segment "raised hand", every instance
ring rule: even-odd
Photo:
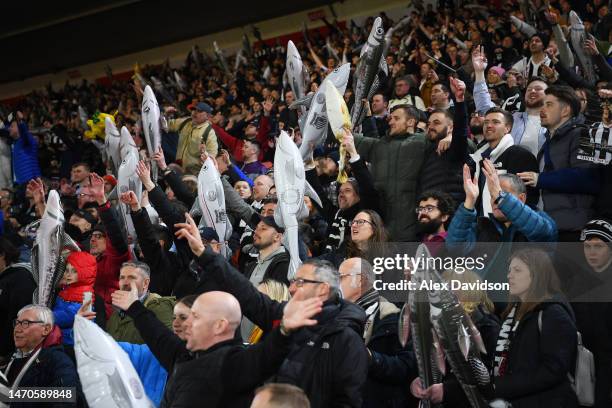
[[[584,42],[584,48],[587,52],[590,55],[594,56],[599,55],[599,51],[593,38],[587,38]]]
[[[475,72],[484,73],[485,70],[488,64],[484,50],[484,47],[476,47],[472,53],[472,61]]]
[[[96,312],[92,311],[91,310],[92,300],[89,300],[84,303],[81,306],[77,312],[78,315],[85,318],[89,320],[93,320],[96,316]]]
[[[140,210],[141,207],[137,197],[135,193],[131,190],[120,194],[120,201],[125,204],[129,205],[132,212],[136,212],[136,211]]]
[[[354,137],[349,129],[345,128],[343,130],[344,134],[343,138],[342,145],[351,158],[357,156],[357,153],[354,142]]]
[[[31,194],[35,204],[44,204],[45,200],[44,201],[45,195],[45,189],[44,184],[40,178],[36,178],[29,181],[27,185],[26,190]]]
[[[520,172],[522,173],[517,173],[517,176],[519,176],[527,186],[534,187],[538,186],[537,185],[538,179],[539,174],[534,172]]]
[[[138,164],[136,169],[136,173],[140,179],[147,191],[152,190],[155,186],[151,179],[150,172],[150,167],[144,160],[140,160]]]
[[[112,304],[125,312],[134,302],[139,301],[138,290],[134,281],[130,282],[131,287],[131,291],[116,290],[111,294],[112,300]]]
[[[463,178],[464,190],[466,197],[464,204],[465,208],[469,210],[473,210],[479,195],[479,189],[478,182],[476,178],[472,179],[469,167],[467,164],[464,164],[463,173]]]
[[[449,78],[450,83],[450,87],[452,92],[454,95],[457,102],[463,102],[465,93],[466,85],[465,83],[457,78],[453,77]]]
[[[177,223],[173,226],[178,229],[175,233],[175,236],[180,239],[186,239],[192,251],[195,255],[199,257],[204,251],[205,247],[202,241],[198,228],[193,219],[188,213],[185,213],[186,222],[182,223]]]
[[[490,195],[493,198],[497,198],[502,190],[500,184],[499,178],[496,170],[492,162],[488,159],[486,159],[483,166],[482,170],[485,175],[487,180],[487,184]]]
[[[104,181],[102,177],[95,173],[91,173],[89,177],[90,183],[91,184],[87,187],[93,200],[94,200],[99,204],[97,205],[102,205],[106,203],[106,198],[104,188]]]
[[[153,154],[152,159],[156,162],[158,166],[161,171],[165,171],[168,166],[166,164],[164,155],[163,150],[161,146],[159,146],[157,151]]]
[[[286,331],[293,331],[305,326],[312,326],[317,324],[317,320],[310,319],[321,312],[323,303],[322,300],[316,297],[305,299],[305,294],[303,288],[299,288],[295,294],[285,306],[283,311],[282,326]]]

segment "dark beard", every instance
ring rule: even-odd
[[[482,135],[483,133],[483,125],[473,125],[475,126],[470,125],[470,131],[472,135]]]
[[[443,224],[441,220],[437,218],[436,219],[432,219],[428,222],[421,222],[421,220],[420,219],[417,223],[417,233],[421,235],[425,235],[432,234],[436,233],[441,225]]]
[[[543,106],[544,102],[545,101],[539,101],[532,104],[531,103],[530,104],[526,98],[524,102],[526,108],[540,108]]]

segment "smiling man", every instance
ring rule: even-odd
[[[76,368],[57,340],[58,329],[54,332],[54,321],[52,311],[45,306],[29,305],[20,310],[14,323],[13,337],[17,351],[11,359],[6,375],[10,385],[15,386],[14,381],[25,370],[18,386],[23,387],[80,387]]]

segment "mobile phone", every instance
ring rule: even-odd
[[[90,304],[87,309],[87,311],[91,312],[92,310],[92,303],[91,305],[92,299],[92,292],[88,291],[83,293],[83,304],[90,302]]]

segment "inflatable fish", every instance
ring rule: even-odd
[[[80,251],[78,246],[64,231],[64,225],[65,219],[58,192],[51,189],[47,200],[44,213],[41,219],[34,222],[28,228],[37,228],[36,236],[32,250],[32,273],[37,285],[33,295],[33,303],[51,307],[54,300],[54,294],[58,283],[62,278],[66,268],[66,258],[65,249],[72,251]]]
[[[274,159],[274,180],[277,191],[278,205],[274,213],[275,223],[284,228],[290,256],[290,264],[288,272],[288,279],[293,278],[301,263],[299,256],[298,235],[298,220],[304,218],[308,215],[308,210],[304,203],[305,175],[304,165],[299,151],[296,145],[285,131],[281,131],[277,141]]]
[[[150,86],[146,86],[144,92],[142,103],[142,117],[143,129],[149,155],[149,157],[152,157],[158,149],[161,144],[160,116],[160,111],[158,103],[154,93]],[[153,182],[157,182],[158,174],[158,167],[156,161],[151,161],[151,177]]]
[[[110,335],[105,332],[94,323],[76,314],[74,321],[74,333],[75,343],[74,347],[77,363],[77,368],[85,397],[90,408],[154,408],[153,404],[147,397],[142,383],[128,356]]]
[[[346,152],[342,144],[344,136],[344,131],[351,128],[351,120],[349,112],[345,102],[342,96],[333,84],[327,84],[325,87],[325,93],[326,111],[330,127],[340,146],[339,159],[339,171],[337,179],[338,183],[344,183],[349,179],[345,170]]]

